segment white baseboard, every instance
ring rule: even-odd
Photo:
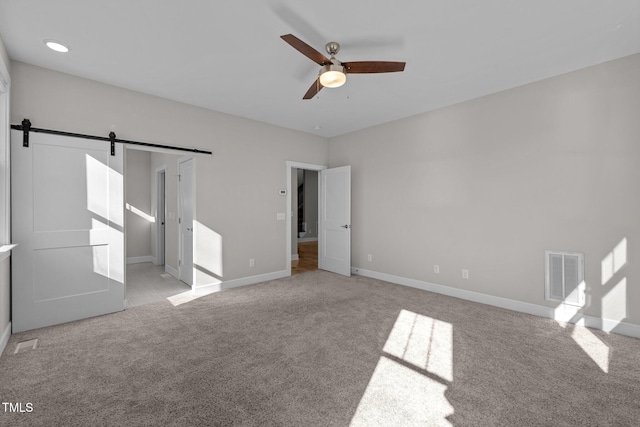
[[[1,356],[6,346],[11,335],[11,322],[9,322],[0,338],[0,354]]]
[[[437,293],[484,304],[565,322],[573,323],[607,332],[611,332],[636,338],[640,338],[640,325],[632,324],[578,313],[578,307],[561,306],[556,308],[547,307],[480,293],[427,282],[368,270],[352,266],[351,272],[354,274]]]
[[[318,237],[308,237],[304,238],[298,238],[298,243],[311,242],[318,241]]]
[[[149,255],[147,256],[133,257],[127,258],[127,264],[144,263],[148,262],[152,262],[152,257]]]
[[[155,265],[159,265],[158,262],[158,261],[157,257],[153,256],[150,256],[150,262],[154,264]]]
[[[595,329],[599,329],[609,333],[610,332],[616,333],[616,334],[628,336],[640,339],[640,325],[633,324],[614,320],[587,315],[582,315],[582,317],[579,321],[574,323]]]
[[[166,264],[165,265],[165,272],[170,274],[175,278],[179,280],[179,271]]]
[[[222,291],[223,290],[235,288],[254,284],[287,277],[291,275],[285,270],[263,274],[225,281],[224,282],[201,285],[194,288],[195,295],[205,294]]]
[[[299,260],[299,254],[291,254],[291,261]]]

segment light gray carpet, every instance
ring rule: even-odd
[[[637,426],[640,419],[640,340],[583,328],[356,276],[348,279],[319,270],[257,285],[216,293],[175,307],[168,302],[151,303],[119,313],[13,335],[0,361],[0,401],[33,403],[33,413],[9,414],[0,409],[0,425],[67,426],[207,426],[243,425],[248,426],[450,425],[465,426]],[[12,355],[17,343],[34,338],[40,339],[39,348]]]

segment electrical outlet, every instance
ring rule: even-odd
[[[255,261],[254,259],[250,259],[249,262],[249,267],[254,267],[255,265]]]
[[[462,278],[465,279],[469,279],[469,270],[467,269],[463,269],[462,272]]]
[[[439,265],[434,265],[434,273],[439,274],[440,272]]]
[[[370,263],[372,260],[372,254],[368,254],[367,258]]]

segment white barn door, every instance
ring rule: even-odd
[[[12,252],[12,292],[13,332],[18,332],[104,314],[124,310],[124,281],[125,270],[123,206],[123,146],[116,143],[116,156],[111,156],[109,142],[30,132],[29,147],[23,147],[22,131],[12,130],[12,240],[19,245]]]
[[[320,199],[319,226],[320,232],[318,261],[320,269],[334,272],[346,276],[351,276],[351,166],[341,167],[321,170],[319,175],[320,185]]]

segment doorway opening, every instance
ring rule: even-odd
[[[318,232],[319,228],[318,217],[318,203],[319,199],[318,186],[318,171],[296,168],[292,173],[292,188],[294,188],[292,195],[292,212],[294,220],[292,220],[292,252],[291,271],[292,275],[318,270]]]
[[[287,239],[286,260],[288,274],[297,274],[318,269],[319,222],[319,171],[326,169],[326,166],[305,163],[286,161],[287,181],[287,212],[286,219]]]
[[[179,226],[181,221],[179,201],[180,160],[185,160],[184,154],[167,150],[142,149],[127,147],[125,151],[125,191],[126,211],[125,220],[126,260],[126,285],[125,289],[126,307],[129,308],[163,300],[169,297],[189,291],[191,287],[181,279],[179,262],[180,252]],[[185,269],[182,274],[188,275]]]

